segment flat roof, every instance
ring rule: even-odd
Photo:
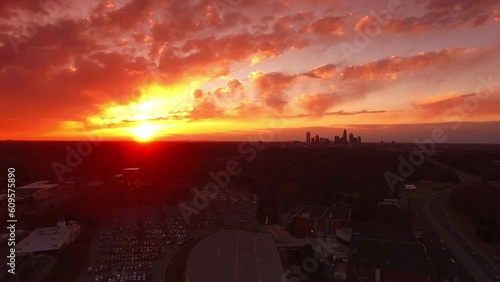
[[[351,240],[351,256],[349,263],[364,265],[379,268],[385,268],[401,270],[411,272],[434,274],[434,271],[425,254],[425,248],[422,244],[391,241],[364,239]]]
[[[296,217],[300,217],[321,218],[328,218],[338,220],[349,220],[351,211],[350,208],[342,207],[332,207],[310,206],[304,206],[296,215]]]
[[[187,260],[186,271],[187,281],[191,282],[206,281],[227,281],[250,282],[254,281],[267,282],[281,281],[281,277],[284,272],[278,251],[273,238],[271,234],[256,233],[247,231],[233,230],[220,230],[210,235],[198,243],[191,251]]]
[[[48,180],[43,180],[45,181],[39,181],[35,182],[22,186],[15,188],[18,189],[47,189],[55,187],[59,185],[60,184],[50,184]]]
[[[353,239],[357,238],[378,240],[395,241],[411,243],[418,243],[418,239],[414,235],[410,229],[401,227],[389,226],[381,225],[361,224],[357,224],[353,227],[352,234]]]
[[[16,253],[26,253],[57,250],[61,248],[68,240],[72,232],[74,232],[78,227],[78,225],[68,225],[66,226],[58,226],[43,228],[38,228],[33,231],[24,239],[16,245]]]
[[[410,229],[398,227],[371,225],[358,225],[353,227],[350,249],[350,253],[351,257],[348,263],[364,265],[379,268],[386,268],[426,274],[434,274],[434,270],[427,258],[425,246],[418,241]]]
[[[130,168],[125,168],[122,170],[127,171],[136,171],[140,170],[140,167],[132,167]]]

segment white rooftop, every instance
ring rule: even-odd
[[[140,170],[140,167],[133,167],[131,168],[125,168],[122,170],[127,171],[136,171]]]
[[[18,189],[47,189],[55,187],[59,185],[60,184],[50,184],[48,180],[43,180],[45,181],[40,181],[29,184],[22,186],[16,188]]]
[[[78,225],[69,225],[65,226],[59,226],[43,228],[38,228],[31,232],[26,238],[16,245],[16,253],[27,253],[45,251],[58,250],[67,243],[70,239],[72,232],[76,232],[79,227]]]

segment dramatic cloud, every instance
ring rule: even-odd
[[[252,82],[254,83],[257,90],[260,91],[260,96],[268,106],[278,111],[282,112],[284,107],[288,104],[288,98],[286,92],[289,88],[296,77],[296,76],[292,74],[280,73],[276,72],[270,73],[257,72],[252,74],[251,77]]]
[[[335,76],[336,74],[336,66],[332,64],[327,64],[315,68],[309,72],[301,74],[307,76],[314,78],[331,78]]]
[[[453,27],[459,27],[466,24],[475,27],[485,24],[494,15],[496,10],[500,7],[499,2],[494,0],[462,0],[458,1],[448,0],[430,0],[425,7],[426,12],[423,16],[417,17],[413,16],[404,18],[398,18],[391,20],[387,27],[390,31],[407,33],[418,32],[430,29]]]
[[[312,94],[308,94],[302,95],[298,98],[298,102],[301,107],[305,109],[307,113],[316,116],[322,116],[325,112],[338,103],[343,99],[334,93],[314,93]]]
[[[150,0],[67,0],[55,1],[5,0],[0,3],[0,94],[2,98],[0,128],[7,138],[47,138],[62,139],[92,130],[106,129],[107,136],[127,136],[135,126],[155,126],[163,135],[211,132],[207,125],[224,124],[222,131],[248,130],[267,126],[269,120],[279,116],[293,119],[292,126],[300,128],[314,121],[318,126],[336,124],[390,122],[396,119],[411,123],[439,121],[441,111],[457,103],[463,103],[480,94],[451,97],[438,103],[424,98],[442,93],[473,93],[480,81],[477,76],[492,77],[483,90],[497,87],[500,48],[497,44],[500,3],[495,0],[453,0],[405,1],[387,22],[377,11],[388,8],[388,2],[363,0],[350,3],[338,0],[256,1],[171,0],[166,2]],[[476,111],[464,119],[474,121],[498,120],[500,116],[494,110],[498,100],[495,94]],[[347,62],[339,47],[344,41],[359,49]],[[381,33],[370,37],[365,45],[358,40],[361,32],[368,32],[377,24],[381,25]]]
[[[472,53],[479,54],[478,50],[472,50],[461,48],[456,49],[449,49],[424,53],[421,53],[413,57],[403,58],[398,56],[394,56],[390,58],[372,62],[362,65],[346,67],[340,75],[342,79],[353,79],[376,80],[396,80],[400,74],[405,74],[414,70],[421,70],[433,65],[441,65],[445,63],[453,61]]]
[[[194,120],[205,119],[220,117],[224,114],[224,110],[218,107],[215,102],[213,98],[211,93],[205,93],[201,90],[196,90],[193,94],[193,96],[196,101],[196,103],[190,113],[189,117]]]
[[[419,102],[414,102],[413,105],[416,109],[423,111],[423,117],[428,118],[439,117],[446,121],[454,121],[461,122],[472,117],[479,118],[493,116],[498,113],[498,109],[500,108],[500,92],[492,92],[484,91],[479,93],[464,94],[448,93],[449,94],[429,98],[425,101]]]

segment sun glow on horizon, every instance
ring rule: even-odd
[[[157,135],[158,128],[150,124],[145,123],[147,124],[143,124],[136,126],[138,127],[131,128],[132,133],[135,140],[139,142],[149,142],[153,140]]]

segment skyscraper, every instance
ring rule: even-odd
[[[358,144],[361,144],[361,136],[358,136]]]
[[[316,135],[315,140],[316,143],[319,143],[320,142],[320,138],[319,135]]]
[[[346,129],[344,129],[343,136],[344,142],[347,142],[348,138],[347,140],[347,133]]]
[[[349,136],[349,143],[353,144],[354,142],[354,135],[351,133]]]
[[[306,134],[306,142],[309,143],[311,142],[311,135],[310,131],[307,131]]]

